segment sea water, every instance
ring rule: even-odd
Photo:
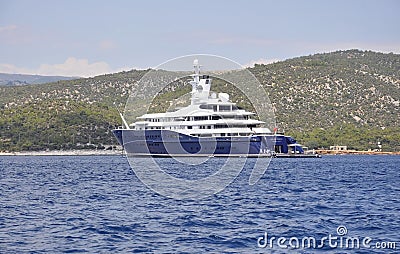
[[[400,156],[347,156],[326,156],[319,158],[273,159],[262,178],[254,185],[247,184],[251,170],[248,163],[234,181],[222,191],[211,196],[193,200],[177,200],[160,195],[150,189],[138,179],[125,157],[117,156],[0,156],[0,253],[82,252],[103,253],[115,252],[174,253],[311,253],[317,252],[340,253],[394,253],[400,251]],[[170,158],[156,161],[168,167],[175,177],[192,175],[193,171],[213,173],[213,165],[218,166],[223,159],[211,158],[206,164],[193,167],[184,167]],[[307,245],[309,239],[316,239],[316,244]]]

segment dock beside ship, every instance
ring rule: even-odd
[[[272,157],[276,158],[320,158],[322,157],[321,154],[316,153],[314,154],[277,154]]]

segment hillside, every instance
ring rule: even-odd
[[[98,76],[94,78],[80,79],[37,85],[32,85],[9,87],[0,87],[0,106],[1,110],[0,123],[0,150],[32,150],[55,149],[72,149],[102,147],[102,145],[117,144],[110,131],[121,124],[117,111],[113,105],[114,101],[119,108],[123,108],[130,91],[146,71],[131,71],[108,75]]]
[[[276,108],[279,124],[285,128],[292,128],[296,126],[303,126],[305,130],[315,127],[329,127],[339,122],[379,127],[399,126],[400,122],[399,115],[400,91],[400,55],[356,51],[352,50],[297,58],[269,65],[257,65],[251,70],[270,93],[271,100]],[[294,115],[302,115],[302,117],[291,117]],[[278,114],[283,112],[287,114]]]
[[[400,150],[400,119],[399,115],[400,89],[400,55],[378,53],[367,51],[350,50],[323,54],[301,57],[269,65],[258,65],[251,69],[269,93],[270,98],[275,108],[278,126],[282,128],[310,147],[328,147],[335,144],[340,144],[359,149],[375,149],[378,141],[382,143],[384,148],[390,150]]]
[[[24,74],[14,74],[0,73],[0,86],[4,85],[7,86],[16,86],[20,85],[37,84],[41,84],[59,81],[62,80],[71,80],[79,78],[77,77],[53,76],[32,75]]]
[[[400,127],[399,112],[400,90],[400,55],[379,53],[367,51],[349,50],[296,58],[268,65],[257,65],[249,70],[258,78],[268,93],[275,110],[278,127],[293,135],[302,143],[312,148],[321,147],[337,144],[347,145],[351,148],[362,149],[375,149],[378,141],[382,142],[383,150],[400,150]],[[0,86],[0,132],[1,136],[0,150],[27,150],[80,148],[116,144],[110,130],[121,123],[113,103],[114,101],[122,110],[130,92],[137,88],[137,82],[147,71],[134,71],[98,76],[94,78],[70,80],[39,85],[29,85],[12,87]],[[156,99],[151,111],[157,111],[167,109],[175,98],[188,92],[190,88],[183,82],[177,82]],[[241,94],[222,82],[216,82],[211,90],[232,93],[232,98],[243,106],[250,107]]]

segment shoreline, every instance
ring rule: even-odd
[[[49,151],[30,151],[8,152],[0,152],[0,156],[113,156],[117,155],[121,156],[125,156],[124,150],[51,150]],[[315,150],[315,152],[321,155],[400,155],[400,152],[388,152],[368,151],[364,151],[348,150],[344,151],[324,150]]]
[[[325,155],[400,155],[400,151],[394,152],[375,151],[366,151],[348,150],[315,150],[318,154]]]
[[[124,154],[122,150],[52,150],[48,151],[30,151],[8,152],[0,152],[0,156],[95,156],[93,155],[100,156],[120,155],[124,155]]]

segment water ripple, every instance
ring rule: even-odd
[[[245,168],[236,180],[222,192],[201,200],[182,201],[165,198],[151,191],[137,179],[125,158],[117,156],[81,156],[41,157],[17,156],[7,157],[2,156],[0,161],[0,248],[4,253],[37,252],[54,252],[77,253],[81,252],[186,253],[252,253],[256,252],[289,253],[294,251],[276,248],[262,250],[257,245],[257,240],[266,232],[272,237],[310,237],[321,238],[335,233],[338,226],[346,226],[349,236],[359,236],[370,237],[375,240],[399,241],[400,223],[398,219],[400,212],[400,175],[398,171],[400,156],[326,156],[321,159],[274,159],[265,174],[255,186],[247,185],[252,168]],[[224,161],[214,158],[205,166],[191,166],[183,169],[182,165],[170,159],[158,160],[176,177],[196,179],[212,172]],[[325,247],[321,249],[313,249],[312,252],[343,253],[347,251]],[[353,250],[357,253],[382,253],[375,249]],[[298,253],[310,253],[306,248]]]

